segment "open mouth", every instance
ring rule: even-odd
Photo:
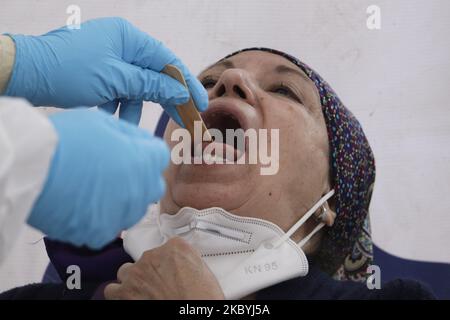
[[[237,115],[227,110],[222,110],[218,109],[210,112],[207,111],[203,116],[203,119],[213,138],[213,142],[204,142],[200,145],[195,146],[192,143],[192,155],[198,156],[200,149],[203,156],[208,162],[221,163],[234,163],[244,155],[245,151],[245,138],[243,126]]]
[[[226,129],[234,129],[232,130],[243,129],[239,121],[236,116],[232,114],[227,111],[219,110],[205,115],[204,119],[206,126],[210,129],[214,128],[220,130],[224,137],[226,133]]]

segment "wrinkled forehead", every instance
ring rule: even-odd
[[[287,70],[297,73],[302,80],[313,84],[307,75],[296,65],[287,59],[277,54],[264,51],[254,50],[247,51],[244,51],[218,61],[202,71],[201,75],[213,70],[216,71],[225,70],[231,68],[236,68],[243,69],[252,74],[256,78],[264,76],[274,71],[282,69]]]

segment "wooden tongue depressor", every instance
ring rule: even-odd
[[[184,104],[176,106],[179,115],[185,127],[191,135],[192,140],[194,137],[194,121],[200,121],[202,128],[202,141],[212,141],[212,138],[199,112],[198,111],[192,98],[190,95],[189,101]],[[188,87],[186,83],[182,73],[176,66],[168,64],[162,71],[164,73],[179,81],[181,83],[188,89]]]

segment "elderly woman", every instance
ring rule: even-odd
[[[210,107],[203,116],[208,126],[220,129],[279,129],[279,171],[273,175],[260,175],[260,164],[171,164],[166,173],[167,191],[153,217],[126,233],[124,244],[128,255],[123,250],[121,240],[96,253],[46,240],[49,257],[62,278],[67,278],[66,267],[72,264],[80,265],[83,284],[81,290],[65,290],[65,284],[38,284],[15,289],[2,295],[7,298],[82,298],[105,297],[109,299],[212,299],[235,298],[259,299],[406,299],[434,298],[419,282],[398,280],[382,285],[380,289],[370,290],[366,284],[367,268],[372,263],[368,211],[375,175],[374,158],[360,124],[323,79],[309,67],[290,55],[267,48],[250,48],[231,54],[203,71],[199,77],[209,94]],[[178,126],[171,120],[165,131],[165,140],[172,148],[171,134]]]

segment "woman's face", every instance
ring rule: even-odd
[[[161,211],[174,214],[182,207],[188,206],[200,209],[211,207],[220,207],[237,215],[262,218],[273,222],[285,230],[289,229],[319,198],[329,190],[329,151],[327,134],[317,90],[312,81],[295,65],[281,56],[261,51],[248,51],[236,55],[213,65],[201,73],[199,78],[208,91],[210,104],[203,116],[208,126],[208,119],[214,119],[214,126],[228,123],[235,128],[237,123],[232,124],[222,110],[231,110],[238,122],[240,127],[244,129],[275,129],[279,130],[279,151],[279,159],[272,159],[279,162],[279,171],[273,175],[261,175],[260,164],[224,164],[206,165],[187,164],[175,165],[171,163],[165,174],[167,182],[167,191],[161,202]],[[166,129],[164,138],[171,148],[178,142],[171,142],[171,132],[178,127],[171,119]],[[309,231],[308,226],[295,236],[300,237]],[[274,142],[269,139],[268,143],[270,151]]]

